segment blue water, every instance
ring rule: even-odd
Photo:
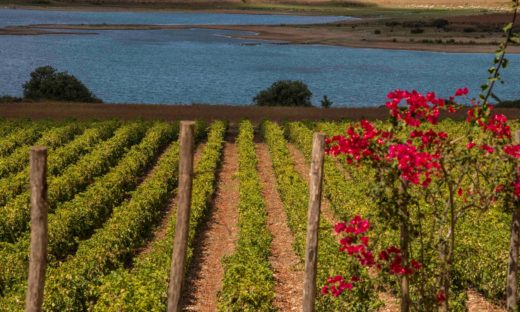
[[[250,104],[255,93],[279,79],[299,79],[308,84],[314,95],[313,102],[318,103],[325,94],[338,106],[376,106],[384,104],[386,93],[394,88],[415,89],[425,92],[432,90],[441,95],[450,95],[458,87],[468,86],[476,97],[480,86],[485,80],[493,56],[489,54],[464,54],[360,49],[315,45],[281,45],[263,41],[229,38],[237,32],[200,29],[185,30],[117,31],[97,31],[95,35],[0,36],[0,94],[22,95],[22,83],[27,80],[31,71],[37,66],[50,65],[73,74],[85,83],[95,94],[106,102],[123,103],[191,103]],[[511,66],[502,73],[506,83],[497,87],[497,94],[507,99],[520,98],[520,55],[510,55]],[[313,17],[225,15],[225,24],[268,21],[284,22]],[[137,19],[144,21],[166,23],[168,18],[161,13],[124,13],[124,19],[131,15],[132,24]],[[218,22],[218,18],[212,14],[182,13],[187,24],[202,24],[211,21]],[[31,24],[36,19],[54,19],[56,12],[40,11],[24,11],[29,17],[18,24]],[[121,13],[82,13],[76,13],[97,20],[108,19],[121,23]],[[65,18],[52,22],[69,23],[69,12],[61,13]],[[0,24],[6,22],[2,17],[11,13],[7,10],[0,10]]]
[[[206,13],[164,12],[121,12],[51,11],[16,9],[0,9],[0,26],[42,24],[152,24],[171,25],[200,24],[219,25],[262,24],[301,24],[324,23],[348,19],[352,19],[351,17],[337,16],[305,16],[283,15],[251,14],[228,14]]]

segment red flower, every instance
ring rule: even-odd
[[[466,87],[464,88],[460,88],[456,90],[455,96],[464,96],[468,94],[469,93],[469,89]]]
[[[420,270],[422,268],[422,264],[417,261],[414,259],[413,258],[410,262],[411,266],[416,270]]]
[[[436,299],[438,303],[442,303],[442,302],[446,301],[446,296],[444,291],[442,290],[441,290],[437,293],[436,298]]]
[[[321,290],[322,295],[326,295],[330,293],[335,297],[337,297],[341,295],[345,290],[352,290],[353,288],[353,284],[355,281],[354,276],[352,279],[351,277],[351,282],[345,282],[344,278],[343,277],[338,275],[332,278],[328,278],[326,283],[332,286],[324,285]]]
[[[494,148],[486,144],[484,144],[479,147],[479,149],[480,149],[484,151],[485,151],[490,154],[494,152]]]
[[[430,175],[440,169],[440,164],[438,161],[438,155],[433,155],[426,152],[418,152],[416,147],[408,143],[406,144],[400,144],[389,146],[388,159],[396,159],[398,163],[398,168],[401,172],[401,176],[406,180],[413,184],[421,184],[426,188],[431,181]]]
[[[512,157],[517,159],[520,158],[520,144],[516,144],[518,145],[506,145],[503,149],[505,153]]]

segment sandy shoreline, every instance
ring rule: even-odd
[[[232,34],[233,38],[257,40],[265,40],[277,44],[324,45],[354,48],[423,51],[454,53],[494,53],[498,45],[497,43],[502,41],[500,37],[492,38],[498,42],[489,43],[473,41],[469,43],[440,44],[436,43],[423,43],[419,41],[411,42],[409,37],[397,39],[375,36],[367,32],[337,31],[335,26],[337,22],[332,24],[283,26],[275,25],[40,25],[0,28],[0,35],[54,35],[58,34],[83,35],[96,35],[95,31],[110,30],[160,30],[169,29],[173,30],[198,28],[203,29],[226,30],[253,33],[255,34]],[[520,45],[509,46],[508,53],[520,54]],[[349,25],[356,25],[359,21],[346,21],[339,24],[344,29]],[[88,30],[93,31],[88,33],[72,32],[76,30]]]
[[[511,19],[511,13],[477,13],[467,10],[465,15],[455,10],[440,10],[436,7],[429,7],[427,1],[420,1],[425,5],[420,5],[410,0],[378,0],[385,5],[403,5],[408,2],[415,7],[425,7],[412,15],[407,9],[397,8],[391,14],[376,18],[365,18],[325,24],[301,25],[105,25],[31,25],[0,28],[0,35],[54,35],[59,34],[86,35],[73,30],[90,30],[89,35],[96,35],[96,31],[109,30],[136,30],[187,29],[196,28],[248,32],[248,34],[232,34],[233,38],[268,41],[277,44],[305,44],[337,46],[341,47],[457,53],[494,53],[499,43],[503,41],[501,28]],[[135,7],[136,2],[125,2],[118,5],[105,4],[97,6],[90,4],[70,4],[66,6],[18,6],[22,9],[80,11],[160,11],[226,13],[316,15],[316,12],[301,10],[296,11],[278,10],[266,11],[259,9],[249,9],[245,7],[238,9],[229,9],[225,7],[245,4],[239,1],[217,2],[211,5],[206,2],[187,2],[176,0],[176,2],[151,2],[151,7]],[[361,7],[353,7],[352,13],[359,12],[377,11],[383,8],[368,1]],[[330,9],[325,2],[314,0],[307,5]],[[511,45],[508,51],[510,53],[520,54],[520,45]],[[433,22],[440,19],[447,21],[446,25],[438,27]],[[457,5],[461,0],[453,0],[445,2],[440,3]],[[301,5],[300,1],[288,2],[288,5]],[[152,6],[164,4],[165,8]],[[520,30],[520,21],[516,26]],[[175,4],[176,8],[167,7]],[[256,5],[262,3],[250,3]],[[209,4],[211,9],[206,8]]]

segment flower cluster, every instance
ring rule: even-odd
[[[364,234],[370,229],[370,224],[367,219],[363,219],[359,216],[355,216],[349,223],[340,222],[335,225],[334,229],[337,234],[344,233],[344,237],[339,242],[341,246],[340,249],[341,252],[346,252],[351,256],[355,256],[361,265],[369,267],[375,265],[373,253],[368,249],[369,237]]]
[[[402,261],[401,250],[394,246],[388,247],[379,254],[377,264],[372,252],[369,248],[369,238],[366,234],[370,228],[370,224],[368,220],[364,219],[360,216],[356,216],[348,222],[339,222],[334,227],[335,233],[344,235],[339,241],[341,246],[340,250],[357,259],[361,266],[368,267],[375,267],[380,270],[388,271],[391,274],[399,276],[406,275],[412,275],[421,269],[422,264],[412,258],[409,265],[403,266]],[[327,279],[327,283],[322,288],[322,294],[326,295],[330,294],[337,297],[347,290],[352,290],[354,284],[360,280],[358,276],[354,276],[347,281],[343,276],[338,275]]]
[[[436,299],[438,303],[440,303],[446,301],[446,295],[444,291],[442,290],[440,290],[436,295]]]
[[[388,269],[391,274],[396,275],[411,275],[418,271],[422,268],[422,264],[417,261],[413,259],[410,260],[410,264],[404,266],[401,264],[402,260],[401,251],[400,249],[394,246],[390,246],[390,247],[380,252],[379,257],[380,262],[386,262],[388,265]],[[381,264],[379,264],[378,267],[382,268]]]
[[[362,120],[359,125],[350,125],[346,132],[347,136],[335,136],[326,140],[327,146],[326,153],[336,156],[340,154],[344,154],[347,155],[347,162],[350,163],[364,161],[362,160],[380,161],[381,157],[376,153],[376,146],[382,146],[391,136],[390,132],[381,131],[376,129],[375,126],[366,120]]]
[[[411,127],[419,127],[423,121],[427,122],[434,125],[437,124],[440,114],[441,109],[446,109],[450,112],[455,112],[456,110],[454,101],[456,97],[468,95],[468,88],[463,89],[458,89],[455,94],[455,97],[452,96],[448,101],[442,98],[438,98],[434,92],[430,92],[424,95],[414,90],[410,92],[409,91],[397,90],[390,92],[386,97],[390,100],[386,103],[386,107],[389,108],[391,116]],[[404,101],[405,103],[405,108],[400,104]]]
[[[427,187],[431,181],[431,175],[441,168],[439,163],[440,155],[438,154],[431,154],[427,152],[421,152],[417,150],[417,147],[409,143],[404,144],[397,144],[389,147],[389,152],[387,156],[388,159],[397,159],[398,167],[401,173],[401,177],[412,184],[420,184],[424,187]]]
[[[512,145],[507,145],[503,147],[504,152],[513,158],[518,159],[520,158],[520,144],[515,144],[517,145],[510,144]]]
[[[470,123],[474,122],[486,132],[491,132],[495,138],[500,139],[504,139],[511,138],[511,129],[508,124],[507,117],[502,114],[495,114],[487,120],[483,117],[485,112],[478,106],[468,110],[467,115],[466,121]],[[489,110],[492,111],[492,106],[489,106]]]
[[[335,298],[339,296],[346,290],[352,290],[354,284],[360,280],[359,277],[355,276],[351,277],[350,281],[346,282],[343,276],[338,275],[327,279],[327,285],[324,285],[321,290],[322,295],[332,294]]]
[[[428,147],[432,145],[437,145],[441,143],[448,138],[448,134],[442,131],[436,132],[431,129],[427,131],[415,130],[414,130],[410,132],[410,137],[411,139],[420,138],[421,144],[420,148],[423,149]]]

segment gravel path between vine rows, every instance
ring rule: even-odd
[[[163,217],[162,217],[160,225],[157,227],[152,236],[152,238],[147,245],[137,252],[137,254],[145,254],[151,251],[151,246],[154,241],[163,239],[167,232],[167,227],[168,223],[171,218],[173,213],[176,213],[178,199],[176,190],[175,192],[168,201],[167,208]],[[194,154],[194,168],[200,159],[202,151],[205,145],[206,144],[199,144]],[[153,172],[153,168],[150,173]]]
[[[197,236],[193,259],[184,288],[182,302],[185,311],[217,311],[217,296],[222,286],[224,272],[221,260],[225,256],[233,253],[238,232],[237,228],[239,193],[239,183],[237,175],[238,167],[238,159],[237,148],[232,138],[228,138],[224,146],[222,163],[217,182],[218,188],[209,218]]]
[[[294,238],[288,226],[287,216],[276,188],[276,179],[268,149],[265,143],[260,143],[256,145],[258,161],[258,170],[261,182],[263,196],[265,200],[268,217],[268,228],[273,237],[271,245],[271,255],[269,260],[273,268],[275,281],[275,297],[273,305],[281,311],[302,311],[303,283],[303,264],[299,258],[295,253],[293,248]]]
[[[296,171],[300,174],[300,176],[308,185],[310,180],[309,174],[310,170],[310,166],[307,162],[302,152],[292,143],[288,143],[287,146],[294,163]],[[333,224],[337,221],[331,208],[330,203],[327,198],[323,197],[321,205],[321,213],[328,223]],[[332,232],[332,225],[331,230]]]
[[[479,293],[474,290],[470,289],[467,294],[468,294],[468,300],[466,303],[467,308],[469,312],[503,312],[507,311],[504,308],[498,307],[492,304]]]

